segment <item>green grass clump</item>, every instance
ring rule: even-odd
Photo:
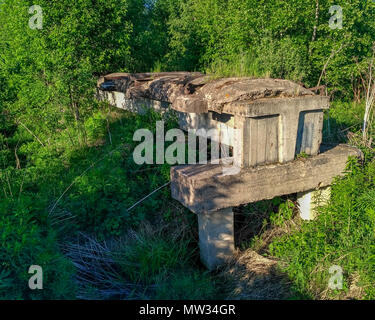
[[[212,299],[217,298],[219,294],[213,276],[197,264],[197,244],[188,237],[174,234],[166,230],[173,226],[165,222],[169,228],[145,224],[137,230],[132,230],[123,238],[114,240],[109,244],[86,237],[86,241],[78,245],[74,244],[68,248],[68,255],[78,267],[77,275],[79,291],[83,299]]]
[[[210,74],[213,78],[230,77],[266,77],[266,78],[270,76],[269,72],[262,70],[260,70],[258,60],[254,53],[248,52],[231,56],[225,59],[219,58],[215,60],[206,68],[205,73]]]
[[[365,108],[364,103],[360,103],[348,102],[338,100],[332,102],[329,110],[325,114],[323,129],[323,142],[332,143],[338,142],[343,143],[348,142],[347,134],[350,132],[359,132],[362,126]]]
[[[139,232],[133,235],[132,240],[123,241],[114,252],[114,258],[122,276],[122,281],[129,281],[148,288],[148,296],[153,299],[211,299],[218,296],[213,279],[208,272],[199,268],[196,263],[197,255],[197,250],[196,243],[192,243],[192,239],[169,239],[167,235],[163,235],[159,232],[153,232],[151,228],[141,229]]]
[[[160,278],[156,287],[155,299],[168,300],[205,300],[218,299],[222,298],[216,288],[214,279],[208,272],[204,272],[194,269],[186,269],[184,270],[178,270],[168,276]]]
[[[189,262],[192,256],[192,251],[187,242],[185,241],[172,242],[162,238],[158,238],[141,235],[136,238],[136,240],[125,244],[115,255],[121,269],[131,281],[136,282],[150,283],[154,282],[157,277],[172,270],[182,267]]]

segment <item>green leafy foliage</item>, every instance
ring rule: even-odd
[[[121,178],[122,170],[116,166],[124,161],[121,151],[94,149],[104,144],[109,129],[107,113],[99,107],[94,95],[97,75],[113,71],[127,70],[131,64],[129,43],[132,31],[132,23],[127,9],[142,10],[143,2],[136,5],[136,1],[117,0],[109,1],[80,1],[76,3],[69,1],[41,1],[37,4],[43,9],[43,28],[33,30],[27,25],[31,15],[27,12],[33,1],[18,1],[8,0],[1,4],[0,17],[0,172],[1,191],[0,202],[0,268],[2,280],[0,292],[1,298],[16,299],[59,299],[75,297],[73,277],[74,268],[62,254],[58,244],[61,239],[73,236],[74,231],[84,228],[106,235],[118,234],[127,222],[135,223],[142,219],[142,215],[130,214],[123,209],[134,200],[132,198],[120,206],[130,189]],[[28,268],[33,264],[42,266],[44,275],[44,289],[33,291],[28,288]],[[97,159],[112,151],[108,161],[91,172],[89,176],[82,175]],[[127,139],[131,140],[133,132],[127,130]],[[154,183],[145,185],[152,187],[159,182],[156,178]],[[133,196],[138,197],[143,190]]]
[[[168,28],[170,36],[168,51],[165,62],[165,68],[183,70],[206,70],[219,76],[268,76],[302,81],[310,86],[315,86],[319,83],[327,85],[329,90],[346,97],[353,95],[353,88],[360,89],[362,95],[364,89],[361,83],[361,75],[371,54],[375,29],[374,18],[375,3],[359,1],[340,1],[343,12],[343,29],[330,29],[329,22],[332,16],[329,12],[329,7],[338,4],[330,0],[319,0],[319,9],[316,15],[317,0],[303,1],[244,1],[190,0],[185,3],[177,2],[175,6],[178,10],[178,14],[169,12]],[[170,1],[159,1],[165,3]]]
[[[282,202],[279,206],[278,212],[276,213],[271,213],[270,217],[270,221],[273,225],[277,226],[281,226],[282,225],[287,221],[291,219],[293,215],[293,210],[295,207],[294,203],[289,200],[285,201],[287,202]]]
[[[0,243],[0,298],[13,299],[71,299],[75,297],[74,285],[72,282],[73,268],[69,261],[63,256],[59,252],[56,240],[56,233],[47,227],[46,218],[42,213],[41,203],[35,203],[35,200],[29,195],[24,194],[17,199],[7,199],[0,202],[0,228],[1,232]],[[33,291],[29,289],[27,284],[30,277],[28,270],[31,265],[40,265],[43,269],[43,280],[45,284],[44,290]]]

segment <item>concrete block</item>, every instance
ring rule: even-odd
[[[176,111],[178,116],[178,120],[179,126],[182,130],[187,131],[195,131],[197,136],[203,136],[200,130],[203,129],[206,133],[212,130],[217,130],[217,139],[211,139],[213,140],[229,146],[234,146],[234,137],[235,135],[233,131],[234,123],[234,117],[230,115],[218,114],[214,112],[202,113],[188,113],[180,112]]]
[[[297,199],[300,215],[303,220],[313,220],[316,218],[317,214],[316,208],[320,205],[326,204],[329,201],[331,193],[331,186],[326,186],[328,187],[321,188],[317,190],[312,190],[310,191],[297,193]]]
[[[237,136],[234,141],[237,143],[234,146],[234,155],[237,166],[246,168],[267,163],[276,163],[279,159],[279,130],[280,132],[279,124],[280,120],[278,115],[270,115],[272,116],[267,116],[248,118],[236,116],[234,122]]]
[[[322,141],[323,119],[323,112],[316,110],[314,111],[304,111],[300,113],[299,118],[297,137],[295,154],[297,155],[303,153],[310,155],[317,155]]]
[[[323,115],[323,109],[328,107],[327,100],[316,97],[263,99],[262,101],[244,102],[238,102],[226,105],[223,110],[224,111],[234,115],[234,128],[241,130],[237,139],[238,145],[235,146],[235,160],[237,165],[244,168],[275,162],[284,163],[294,160],[297,155],[303,152],[309,155],[317,155],[322,139]]]
[[[212,212],[205,212],[198,214],[199,236],[199,243],[201,260],[206,267],[210,270],[213,270],[224,263],[233,256],[234,250],[234,216],[232,208],[227,208]]]
[[[130,99],[126,97],[124,93],[115,91],[106,91],[98,90],[97,95],[98,100],[103,101],[108,101],[111,105],[120,109],[126,110],[134,113],[143,114],[149,109],[153,109],[158,112],[164,112],[169,108],[169,103],[145,98]]]
[[[274,164],[259,166],[252,168],[243,168],[237,175],[224,175],[224,166],[211,164],[203,165],[184,165],[171,168],[171,187],[172,197],[195,213],[214,211],[223,208],[231,207],[289,194],[308,191],[329,186],[335,177],[343,174],[349,156],[361,156],[360,150],[346,145],[339,145],[318,155],[304,159],[299,159],[283,164]]]

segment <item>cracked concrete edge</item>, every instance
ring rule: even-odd
[[[236,175],[223,175],[223,166],[210,164],[204,165],[182,165],[171,168],[171,196],[195,213],[203,213],[267,199],[271,199],[278,196],[312,190],[321,187],[331,185],[334,177],[342,175],[346,167],[347,161],[349,156],[360,157],[361,153],[358,149],[347,145],[339,145],[323,153],[304,159],[299,159],[283,164],[275,164],[243,169]]]
[[[141,73],[137,74],[117,73],[101,77],[98,82],[98,88],[108,91],[114,91],[123,92],[128,99],[146,98],[171,103],[171,108],[181,112],[194,113],[206,113],[211,110],[220,113],[226,113],[247,116],[260,116],[278,113],[278,104],[284,105],[289,110],[297,107],[302,110],[309,110],[324,109],[329,107],[329,97],[318,96],[313,92],[291,81],[282,79],[230,78],[212,79],[208,76],[200,73],[178,72],[164,72],[162,73]]]

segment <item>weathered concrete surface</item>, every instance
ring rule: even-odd
[[[176,98],[185,94],[189,94],[196,89],[190,84],[192,80],[203,77],[202,73],[179,72],[163,72],[161,73],[139,73],[135,74],[123,73],[118,73],[110,74],[100,78],[98,82],[98,87],[102,90],[115,91],[124,93],[128,99],[134,99],[143,98],[161,101],[170,103],[174,102]]]
[[[209,213],[203,213],[198,215],[199,235],[199,243],[201,260],[209,270],[213,270],[218,266],[224,263],[232,258],[234,251],[234,214],[231,207],[224,209]]]
[[[221,79],[214,79],[199,73],[173,72],[171,73],[154,73],[132,74],[123,73],[111,74],[101,78],[98,83],[99,97],[122,109],[143,113],[145,109],[150,108],[161,111],[170,107],[178,112],[180,127],[185,130],[216,129],[219,133],[218,142],[233,147],[236,165],[244,168],[270,163],[283,163],[294,160],[295,155],[303,152],[309,155],[314,155],[318,153],[322,135],[323,119],[323,109],[329,108],[329,97],[318,96],[311,91],[291,81],[278,79],[229,78]],[[236,137],[232,136],[236,130]]]
[[[142,114],[146,113],[148,109],[152,109],[159,112],[163,112],[169,109],[169,103],[156,100],[153,100],[145,98],[130,99],[126,98],[125,94],[121,92],[115,91],[102,91],[100,90],[97,95],[97,99],[101,101],[105,101],[109,102],[112,106],[135,113]]]
[[[314,220],[318,214],[317,210],[317,206],[328,203],[331,193],[331,187],[327,186],[317,190],[313,190],[305,192],[301,192],[297,193],[297,198],[298,208],[300,213],[300,217],[304,220]]]
[[[212,140],[230,146],[234,146],[233,138],[234,116],[212,112],[202,114],[192,113],[187,113],[176,111],[180,128],[185,131],[194,131],[197,136],[203,136],[198,129],[213,130],[217,130],[219,139],[212,138]],[[170,103],[146,98],[136,98],[128,99],[124,93],[116,91],[98,90],[97,95],[97,100],[109,102],[114,107],[135,113],[142,114],[146,113],[150,109],[163,113],[170,110]]]
[[[328,108],[329,97],[318,96],[313,92],[289,80],[275,79],[234,78],[214,79],[200,73],[178,72],[166,72],[162,73],[140,73],[136,74],[122,73],[111,74],[100,78],[97,86],[102,90],[123,92],[128,99],[146,98],[171,103],[172,108],[179,111],[189,113],[206,113],[210,111],[248,117],[262,116],[279,113],[278,103],[288,97],[283,107],[294,112],[294,105],[298,105],[299,110],[312,110]],[[295,102],[291,102],[293,98],[299,98]],[[274,97],[279,100],[273,101]]]
[[[245,103],[236,103],[236,108],[228,104],[222,111],[233,113],[237,112],[234,118],[234,127],[241,130],[242,149],[239,145],[236,149],[240,153],[236,158],[238,164],[242,167],[254,166],[259,164],[276,162],[283,163],[294,160],[295,156],[303,152],[309,155],[315,155],[318,153],[322,138],[323,118],[323,109],[328,108],[328,100],[324,97],[315,97],[262,99],[249,104]]]
[[[184,165],[171,168],[171,187],[172,197],[194,212],[198,214],[258,201],[265,199],[271,199],[277,196],[312,190],[330,185],[334,177],[341,175],[345,168],[349,156],[360,156],[358,149],[345,145],[339,145],[321,154],[305,159],[299,159],[288,163],[267,165],[243,169],[236,175],[223,175],[223,166],[210,164],[204,165]]]

